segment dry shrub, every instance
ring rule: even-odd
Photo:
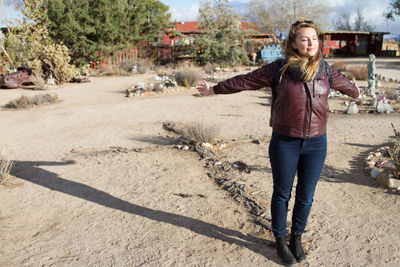
[[[204,70],[206,74],[213,74],[215,71],[215,65],[212,64],[208,62],[204,67]]]
[[[355,78],[352,74],[351,72],[347,71],[342,71],[342,74],[346,76],[348,79],[353,81],[354,79],[355,81]]]
[[[100,71],[100,75],[109,76],[116,76],[120,75],[120,68],[118,66],[112,65],[108,65],[106,66],[101,68]]]
[[[155,69],[155,65],[151,59],[147,58],[140,59],[140,58],[136,60],[137,72],[137,73],[142,74],[144,74]]]
[[[16,99],[12,100],[5,105],[6,108],[12,108],[17,109],[43,105],[45,104],[54,103],[58,100],[58,98],[57,94],[40,94],[42,95],[28,96],[22,95],[22,96]]]
[[[358,64],[356,65],[350,65],[345,69],[349,72],[350,72],[353,77],[357,80],[367,80],[368,78],[368,70],[366,65]]]
[[[204,74],[203,75],[203,71],[196,68],[190,68],[179,71],[175,75],[175,79],[178,84],[179,85],[187,87],[194,87],[202,78]]]
[[[392,124],[391,125],[394,131],[395,135],[394,137],[389,140],[389,144],[390,150],[391,159],[396,166],[399,171],[400,171],[400,131],[396,130],[392,122]]]
[[[181,135],[188,140],[193,141],[199,143],[214,143],[217,141],[219,134],[219,128],[216,126],[205,125],[205,124],[198,122],[190,122],[186,123],[182,123],[178,125],[178,130]]]
[[[399,100],[400,94],[398,91],[399,90],[393,89],[385,89],[384,94],[385,95],[387,99],[394,100]]]
[[[151,71],[155,70],[156,66],[150,58],[137,58],[139,59],[131,60],[127,60],[121,63],[119,67],[120,67],[121,73],[133,73],[144,74],[150,71]],[[135,70],[135,71],[132,70],[136,69]]]
[[[340,71],[345,71],[348,66],[348,64],[342,61],[338,61],[336,62],[335,62],[331,65],[335,68]]]
[[[13,161],[9,159],[9,156],[6,149],[4,147],[0,147],[0,183],[4,181],[10,174],[11,169],[14,163]]]
[[[124,70],[126,72],[131,73],[133,66],[137,63],[133,60],[127,60],[123,61],[120,65],[120,69]]]

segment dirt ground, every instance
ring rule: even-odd
[[[204,163],[196,153],[175,149],[176,138],[161,128],[164,121],[182,122],[199,121],[219,128],[221,139],[232,144],[218,152],[219,159],[232,161],[241,160],[249,165],[251,173],[237,173],[247,190],[265,210],[268,218],[272,186],[272,176],[267,152],[271,130],[269,126],[269,91],[254,91],[222,96],[194,97],[195,89],[184,89],[166,94],[125,98],[125,89],[135,83],[152,79],[150,74],[125,77],[96,77],[88,84],[69,84],[49,90],[58,94],[60,102],[52,105],[20,110],[0,110],[0,143],[7,146],[15,165],[12,172],[15,177],[0,187],[0,266],[279,266],[279,261],[274,250],[272,234],[253,222],[246,208],[236,202],[209,177]],[[298,266],[400,266],[400,196],[398,192],[380,188],[364,169],[364,159],[368,153],[385,144],[393,133],[391,122],[400,130],[400,113],[386,114],[330,115],[328,126],[328,155],[316,193],[303,244],[307,250],[308,260]],[[31,95],[44,92],[17,90],[0,90],[0,106],[22,94]],[[255,139],[260,140],[260,144],[248,142]]]

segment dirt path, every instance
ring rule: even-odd
[[[237,144],[223,149],[218,156],[228,160],[242,160],[250,165],[252,173],[242,175],[248,191],[264,206],[268,208],[271,195],[272,181],[267,151],[271,130],[268,126],[269,114],[269,95],[264,91],[246,92],[233,95],[198,98],[191,95],[195,92],[188,89],[170,94],[135,98],[124,98],[124,90],[128,86],[151,76],[137,76],[121,78],[94,78],[91,84],[68,85],[56,90],[62,102],[54,105],[18,111],[0,110],[0,140],[7,145],[15,162],[13,186],[0,186],[0,266],[274,266],[278,264],[270,233],[252,223],[246,209],[235,202],[206,175],[204,164],[195,153],[173,149],[174,139],[162,129],[162,121],[182,122],[194,120],[219,126],[223,140],[236,140]],[[327,161],[317,190],[304,244],[309,252],[308,261],[300,266],[400,266],[400,217],[399,194],[377,187],[375,183],[363,170],[363,159],[367,153],[385,143],[392,134],[391,121],[399,128],[400,113],[386,115],[366,114],[351,116],[331,114],[328,127],[329,150]],[[13,90],[0,92],[0,106],[23,93],[42,93]],[[259,137],[261,144],[238,142]]]

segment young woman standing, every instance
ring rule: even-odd
[[[201,95],[224,94],[236,93],[245,90],[254,90],[265,87],[275,87],[270,123],[273,129],[272,137],[269,147],[269,155],[273,177],[273,193],[271,203],[271,212],[273,233],[276,239],[276,248],[279,257],[285,265],[292,266],[305,260],[306,256],[301,246],[301,237],[304,232],[312,204],[315,189],[323,167],[327,151],[327,143],[326,128],[329,111],[328,102],[328,96],[330,88],[337,90],[344,94],[356,98],[359,94],[358,87],[337,70],[329,66],[322,57],[319,48],[318,30],[311,20],[299,19],[290,28],[285,50],[286,54],[285,59],[273,62],[247,74],[239,75],[210,87],[204,80],[196,86]],[[288,205],[296,173],[298,178],[296,187],[294,208],[293,209],[290,241],[288,246],[285,239],[288,233],[286,229]]]

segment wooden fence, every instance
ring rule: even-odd
[[[138,49],[136,48],[132,48],[134,49],[129,49],[115,54],[106,56],[101,52],[97,52],[96,54],[97,60],[93,61],[90,62],[90,68],[94,70],[97,69],[101,69],[108,66],[116,65],[120,65],[125,61],[130,60],[134,60],[138,58]]]

